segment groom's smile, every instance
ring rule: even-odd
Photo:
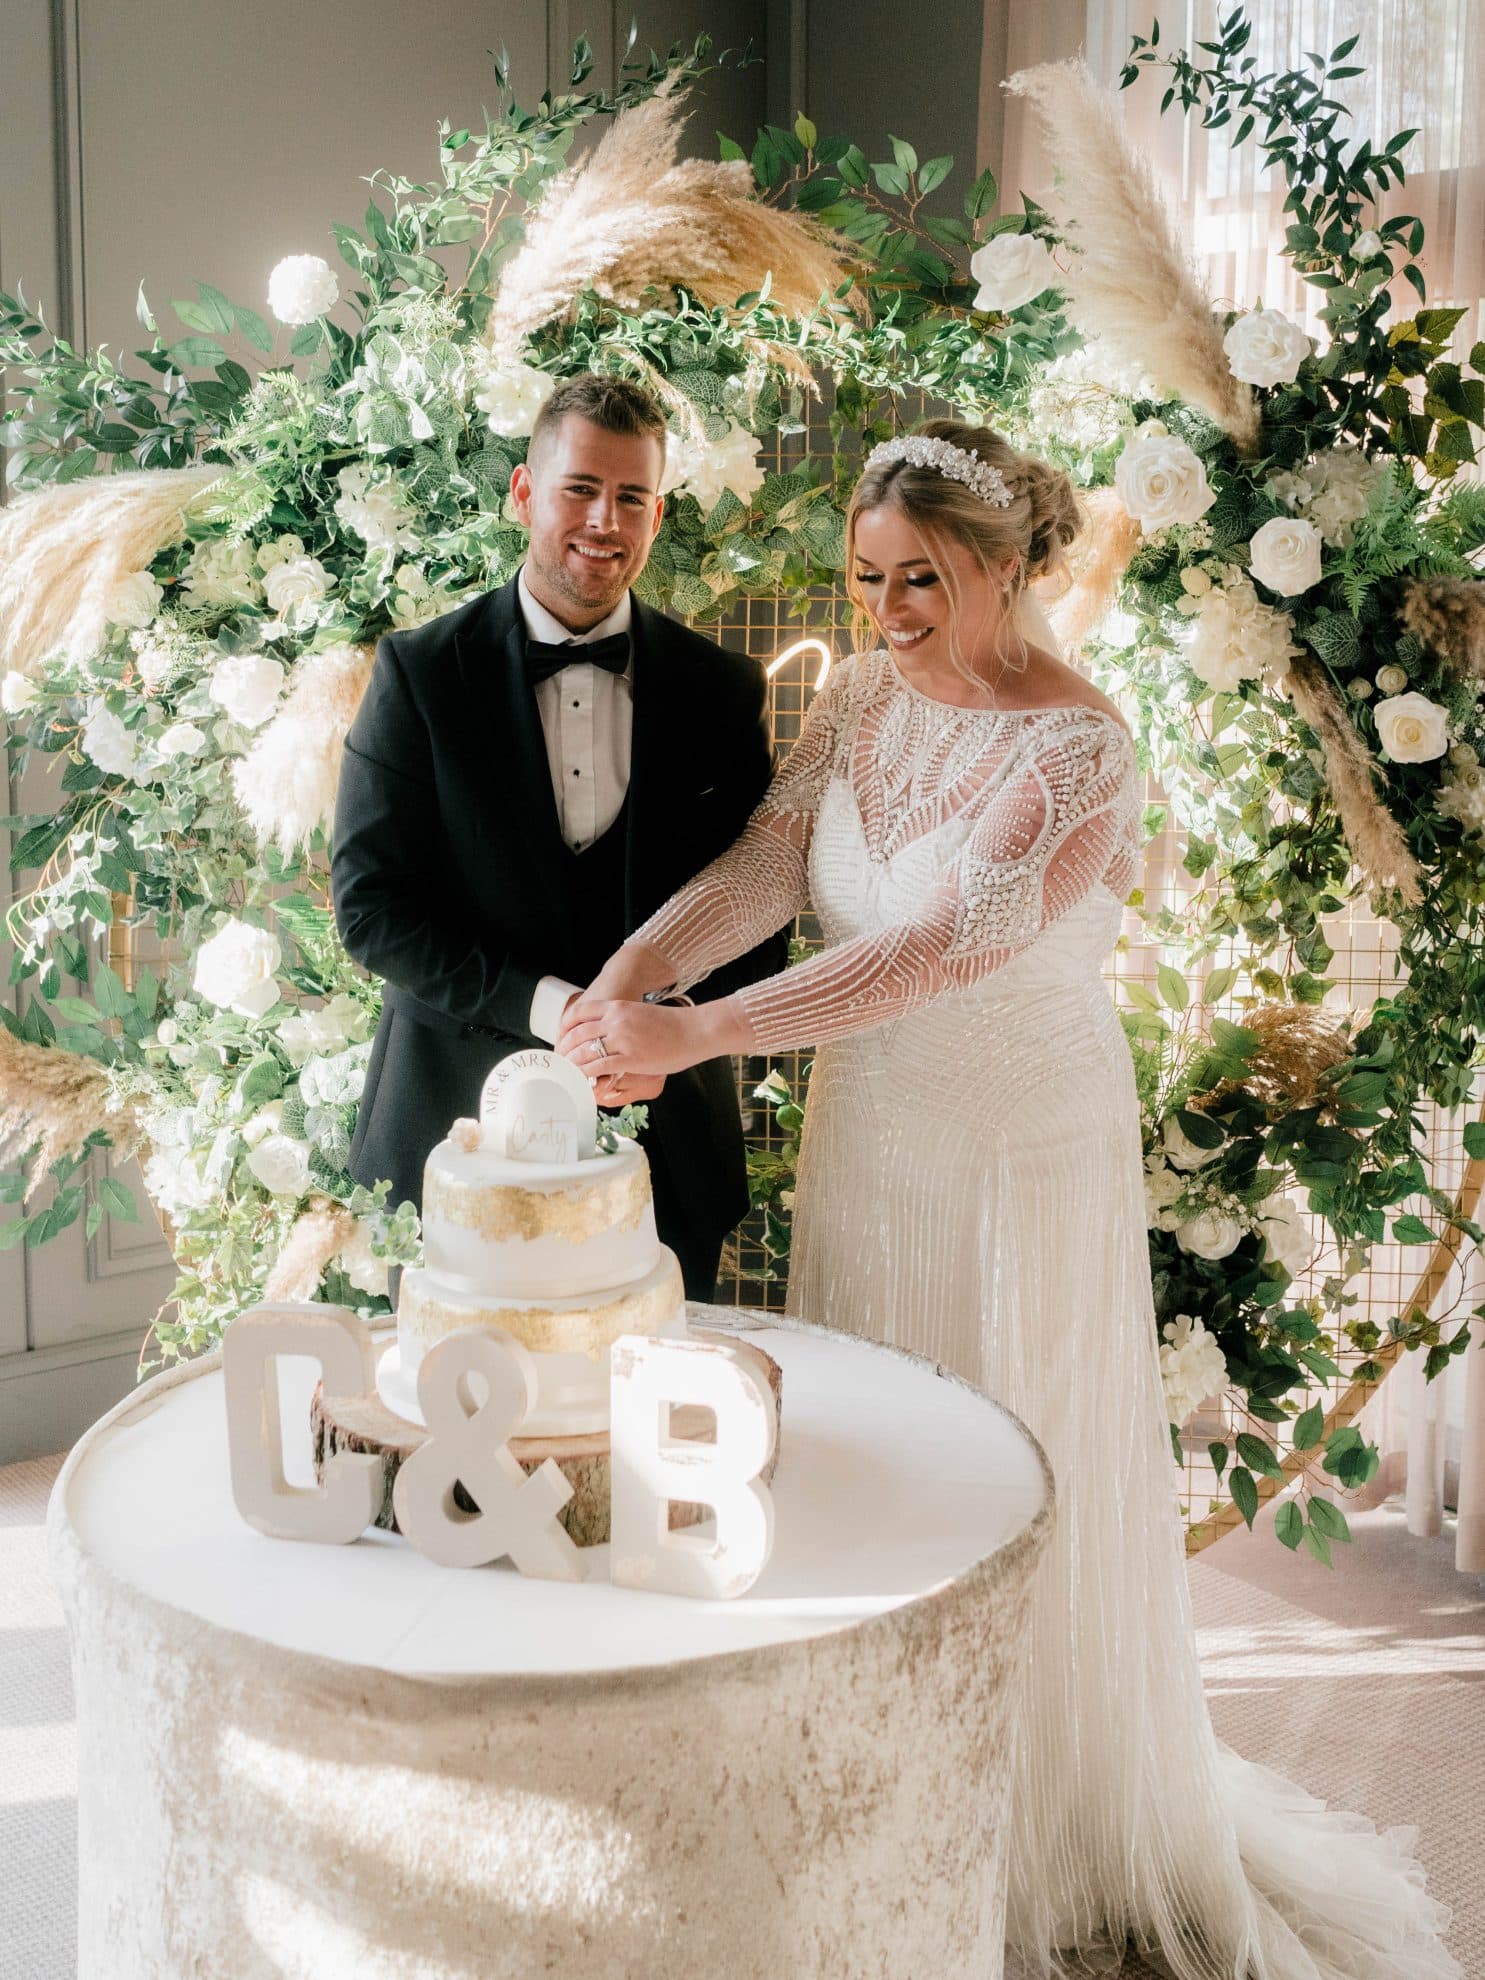
[[[572,412],[554,430],[537,435],[526,463],[514,470],[511,497],[517,517],[528,529],[527,581],[538,600],[575,633],[605,619],[644,567],[664,509],[658,490],[664,452],[654,435],[613,433]]]

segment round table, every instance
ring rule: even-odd
[[[691,1602],[608,1586],[604,1548],[583,1586],[526,1579],[504,1564],[467,1573],[440,1569],[383,1531],[341,1548],[266,1539],[239,1519],[229,1493],[222,1378],[215,1358],[154,1378],[85,1434],[58,1478],[50,1511],[50,1548],[70,1621],[79,1731],[80,1973],[117,1980],[319,1980],[353,1972],[359,1980],[671,1980],[855,1980],[855,1976],[990,1980],[1001,1972],[1006,1841],[1021,1641],[1030,1581],[1052,1519],[1052,1479],[1040,1447],[1009,1413],[931,1362],[800,1323],[719,1308],[691,1308],[696,1323],[754,1340],[782,1365],[784,1401],[772,1560],[750,1593],[734,1602]],[[286,1437],[307,1480],[311,1363],[280,1363]]]

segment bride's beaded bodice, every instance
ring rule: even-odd
[[[1063,936],[1077,938],[1061,962],[1075,967],[1085,950],[1096,964],[1113,940],[1107,912],[1073,913],[1099,889],[1105,909],[1123,899],[1138,869],[1137,805],[1132,744],[1118,718],[1082,705],[1019,711],[953,707],[920,694],[903,681],[889,655],[873,652],[837,668],[811,707],[801,735],[740,840],[637,932],[674,963],[680,982],[695,982],[814,902],[828,944],[821,956],[739,993],[759,1051],[820,1043],[880,1024],[934,998],[972,986],[1032,948],[1069,917]]]

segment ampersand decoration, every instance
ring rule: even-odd
[[[528,1349],[498,1328],[471,1325],[448,1336],[428,1352],[419,1368],[418,1399],[431,1434],[397,1471],[393,1496],[398,1525],[408,1541],[432,1561],[447,1567],[475,1567],[508,1556],[521,1572],[535,1577],[579,1581],[586,1577],[584,1557],[555,1517],[572,1495],[572,1488],[551,1458],[528,1477],[506,1446],[535,1404],[536,1372]],[[480,1510],[469,1514],[456,1505],[453,1488],[460,1482]],[[470,1377],[481,1377],[488,1393],[477,1401]]]

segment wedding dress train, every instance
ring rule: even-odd
[[[1222,1748],[1210,1728],[1194,1644],[1148,1274],[1139,1113],[1128,1046],[1100,973],[1138,869],[1138,801],[1131,742],[1119,721],[1087,706],[1018,711],[953,707],[916,692],[880,652],[837,666],[747,834],[641,931],[691,983],[750,946],[811,898],[827,940],[822,955],[740,994],[761,1051],[815,1046],[790,1265],[789,1311],[938,1359],[1015,1410],[1045,1446],[1057,1477],[1057,1527],[1034,1589],[1011,1848],[1007,1935],[1013,1971],[1045,1977],[1116,1964],[1128,1940],[1162,1956],[1180,1980],[1444,1980],[1460,1971],[1438,1940],[1447,1916],[1426,1894],[1404,1830],[1384,1836]]]

